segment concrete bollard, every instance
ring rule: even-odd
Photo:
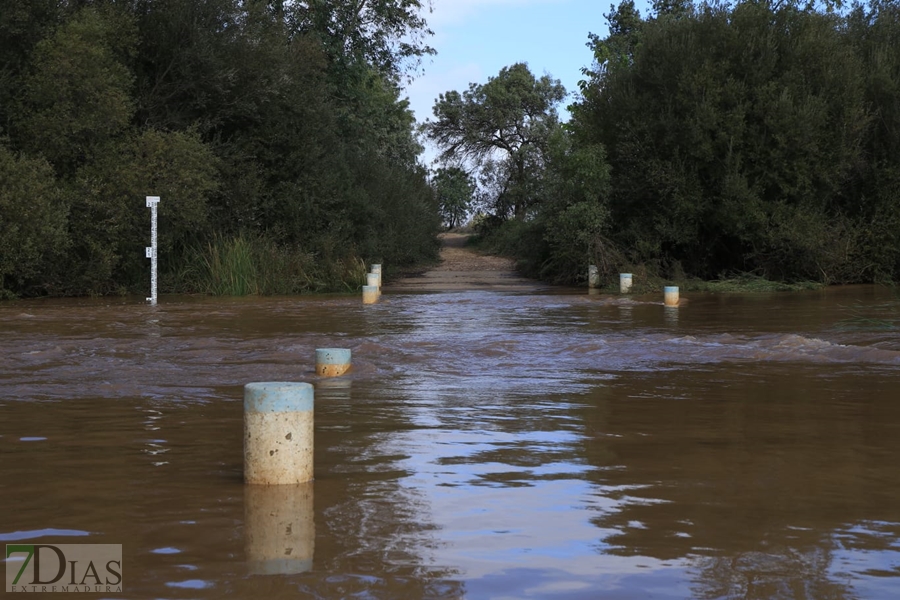
[[[678,306],[679,302],[679,288],[676,286],[664,286],[664,305],[672,307]]]
[[[257,382],[244,385],[244,483],[265,485],[302,483],[313,479],[314,431],[314,387],[307,383],[279,382]]]
[[[382,286],[382,264],[372,264],[370,272],[378,276],[377,285],[380,289]]]
[[[624,294],[629,293],[632,287],[633,278],[631,273],[620,273],[620,293]]]
[[[315,536],[313,482],[292,485],[256,486],[244,486],[244,530],[245,552],[250,574],[259,575],[278,575],[302,573],[312,570],[313,563]]]
[[[380,275],[373,273],[368,273],[366,276],[366,285],[376,287],[380,293]]]
[[[362,287],[362,294],[363,304],[373,304],[377,302],[378,298],[378,290],[377,286],[370,285],[366,285]]]
[[[328,377],[337,377],[346,373],[351,367],[351,349],[327,348],[323,349],[316,349],[316,373],[321,376]]]
[[[589,265],[589,269],[588,278],[589,288],[598,288],[600,285],[600,279],[598,267],[594,265]]]

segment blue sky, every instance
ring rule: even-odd
[[[425,58],[424,73],[405,88],[418,122],[432,117],[432,107],[439,94],[451,90],[464,91],[470,82],[483,83],[505,66],[524,61],[536,76],[547,74],[560,80],[570,95],[560,108],[571,102],[579,80],[583,78],[580,68],[590,66],[592,55],[586,46],[589,32],[606,35],[607,25],[603,14],[610,12],[610,0],[434,0],[433,12],[425,16],[435,34],[429,42],[438,52],[437,56]],[[426,150],[425,162],[429,162],[435,153]],[[567,113],[561,109],[561,117],[568,118]]]

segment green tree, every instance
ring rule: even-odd
[[[61,175],[71,175],[77,167],[90,161],[94,152],[129,126],[135,108],[131,93],[134,78],[121,57],[129,52],[133,42],[131,21],[114,13],[108,14],[89,8],[80,11],[52,34],[37,44],[32,57],[30,72],[23,80],[18,118],[12,133],[26,151],[46,157]]]
[[[48,179],[39,183],[61,199],[56,204],[70,245],[67,260],[29,262],[30,276],[5,277],[2,285],[22,293],[41,293],[40,276],[46,276],[55,293],[103,293],[143,286],[145,262],[140,251],[146,244],[145,195],[160,195],[160,246],[165,256],[162,281],[177,281],[170,269],[194,274],[188,263],[199,258],[197,247],[245,239],[289,265],[323,264],[321,280],[303,279],[295,266],[288,276],[307,283],[265,289],[316,289],[342,287],[337,272],[351,273],[363,258],[396,265],[435,255],[440,218],[425,171],[416,161],[421,148],[415,136],[414,119],[399,82],[416,71],[416,60],[434,51],[424,43],[429,32],[423,16],[430,3],[426,0],[377,0],[290,2],[279,0],[114,0],[0,2],[0,35],[16,44],[0,46],[0,127],[18,165],[50,165],[52,169],[30,169]]]
[[[862,72],[865,100],[873,115],[863,151],[867,160],[858,164],[854,202],[845,209],[863,224],[860,242],[873,279],[881,281],[900,278],[900,204],[897,200],[900,195],[900,105],[897,100],[900,96],[900,57],[896,50],[900,43],[900,4],[886,0],[877,0],[863,5],[856,5],[847,17],[849,39],[865,67]]]
[[[644,22],[633,0],[623,0],[617,7],[610,5],[610,13],[604,15],[607,20],[609,34],[605,39],[596,34],[589,33],[587,46],[592,50],[594,61],[590,68],[586,67],[581,70],[583,75],[588,76],[591,80],[596,81],[603,76],[608,68],[618,65],[623,66],[630,64],[641,41],[641,32]],[[583,80],[578,83],[582,92],[590,92],[588,81]]]
[[[285,8],[283,2],[277,2],[276,14],[286,14],[289,28],[294,33],[314,36],[322,44],[333,63],[343,66],[358,64],[367,64],[389,78],[395,79],[410,69],[417,69],[423,56],[435,54],[435,50],[424,41],[432,34],[422,13],[431,11],[431,0],[313,0],[308,2],[292,2]]]
[[[474,197],[476,186],[472,178],[463,169],[456,167],[441,168],[436,171],[432,180],[435,190],[441,215],[447,227],[452,229],[461,225],[470,211]]]
[[[163,132],[150,129],[123,138],[89,164],[81,168],[67,187],[72,211],[69,228],[72,249],[67,269],[70,275],[70,293],[106,293],[146,285],[147,262],[141,249],[149,242],[148,211],[145,207],[145,196],[160,195],[159,216],[159,254],[170,266],[196,238],[207,230],[209,196],[217,189],[218,174],[216,161],[210,149],[200,141],[195,133]]]
[[[67,247],[66,222],[68,209],[56,184],[51,166],[44,159],[31,159],[14,155],[4,144],[0,143],[0,298],[16,293],[47,294],[55,291],[51,272],[58,276],[55,268]]]
[[[688,16],[693,12],[693,6],[690,0],[652,0],[652,8],[656,15],[656,19],[667,18],[672,18],[676,19]]]
[[[252,126],[265,116],[273,98],[282,92],[284,84],[292,83],[291,74],[283,72],[286,56],[290,51],[281,24],[273,23],[261,3],[232,0],[137,0],[134,11],[139,33],[138,50],[133,69],[136,77],[137,121],[158,129],[175,130],[196,129],[206,141],[216,140],[227,144],[235,133]],[[322,61],[311,57],[312,68],[322,68]]]
[[[629,61],[608,61],[604,70],[595,70],[573,110],[573,126],[583,138],[603,145],[608,151],[613,175],[609,210],[620,227],[615,240],[638,261],[680,262],[689,272],[710,278],[729,270],[757,270],[771,276],[846,281],[860,277],[861,264],[854,252],[859,228],[850,217],[852,179],[865,158],[862,149],[871,118],[862,96],[864,67],[847,42],[837,15],[801,9],[789,4],[774,8],[764,3],[743,2],[733,6],[707,6],[646,21],[640,27],[641,41]]]
[[[491,77],[486,84],[472,83],[465,92],[450,91],[440,95],[433,109],[436,120],[425,122],[424,131],[442,150],[441,159],[449,164],[470,161],[487,172],[488,178],[497,179],[496,174],[502,174],[502,183],[494,200],[495,215],[505,218],[511,214],[518,219],[524,219],[530,207],[540,199],[534,194],[536,180],[541,171],[549,137],[559,125],[556,107],[565,97],[565,88],[547,74],[537,79],[523,62],[504,67],[496,77]]]
[[[621,257],[609,239],[610,217],[608,198],[610,183],[610,170],[603,145],[581,142],[576,133],[561,128],[550,140],[547,168],[543,179],[545,202],[541,207],[540,220],[543,226],[543,240],[547,245],[539,276],[558,282],[573,283],[583,280],[586,275],[585,265],[594,264],[607,273],[617,272],[621,262]]]
[[[58,0],[36,0],[25,2],[18,0],[0,0],[0,40],[4,40],[0,47],[0,131],[8,130],[13,115],[10,111],[28,67],[35,47],[61,19],[62,11]]]

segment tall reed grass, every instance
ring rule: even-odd
[[[258,234],[242,234],[231,237],[217,235],[205,244],[187,251],[183,265],[173,274],[172,286],[177,292],[235,296],[252,295],[279,295],[318,292],[349,292],[357,290],[365,282],[366,264],[357,256],[324,257],[295,248],[283,246]]]

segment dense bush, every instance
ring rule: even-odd
[[[623,3],[611,16],[611,36],[592,39],[596,60],[573,111],[572,129],[583,139],[605,146],[613,176],[607,202],[614,227],[608,233],[631,262],[680,263],[686,271],[707,278],[729,271],[751,271],[776,279],[851,282],[898,276],[896,224],[900,215],[897,193],[897,95],[900,73],[895,45],[900,27],[894,3],[875,3],[869,8],[858,6],[845,15],[788,3],[741,2],[734,5],[680,4],[677,12],[662,11],[645,20],[638,19],[631,3]]]
[[[34,293],[49,293],[55,291],[54,286],[62,276],[57,265],[68,245],[66,230],[68,207],[56,185],[51,166],[44,160],[17,157],[0,142],[0,297],[10,294],[13,289]]]

